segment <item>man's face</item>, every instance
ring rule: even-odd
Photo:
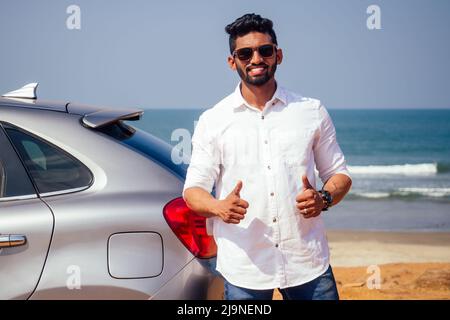
[[[273,78],[278,64],[280,64],[282,60],[282,53],[281,49],[276,49],[273,55],[269,57],[263,57],[256,48],[265,45],[273,45],[270,35],[258,32],[252,32],[236,39],[236,47],[235,51],[244,48],[254,48],[253,55],[249,60],[240,60],[237,55],[228,57],[228,63],[232,69],[237,71],[242,80],[248,84],[256,86],[261,86],[267,83],[271,79]]]

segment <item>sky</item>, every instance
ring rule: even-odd
[[[227,35],[223,29],[226,25],[246,13],[257,13],[272,20],[277,34],[279,47],[283,49],[284,60],[277,70],[276,78],[279,84],[302,95],[319,99],[329,109],[350,108],[366,109],[383,108],[450,108],[450,0],[340,0],[221,1],[203,0],[174,0],[156,1],[142,0],[118,1],[97,0],[51,1],[0,0],[0,93],[8,92],[31,82],[39,82],[38,98],[118,107],[165,108],[209,108],[233,91],[239,80],[238,75],[229,69],[226,60],[229,53]],[[80,13],[75,20],[70,5],[77,5]],[[376,5],[380,14],[375,16],[373,11],[367,12],[370,5]],[[372,26],[377,24],[380,29],[367,27]]]

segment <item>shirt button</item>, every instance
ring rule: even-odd
[[[262,115],[261,118],[262,119],[264,120],[264,115]]]
[[[273,221],[274,223],[278,221],[277,220],[274,216]]]
[[[272,192],[271,191],[270,196],[274,196],[274,192]]]
[[[278,248],[279,246],[279,244],[275,244],[275,247]]]
[[[266,144],[268,144],[268,141],[266,140],[263,142]]]
[[[271,168],[271,166],[269,165],[267,167],[269,171]]]

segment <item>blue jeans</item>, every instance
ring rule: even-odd
[[[283,289],[279,289],[282,295],[284,300],[339,300],[339,297],[334,276],[330,265],[325,273],[313,280],[307,283],[295,287],[291,287]],[[225,300],[272,300],[274,289],[262,290],[256,290],[243,288],[233,285],[225,280]]]

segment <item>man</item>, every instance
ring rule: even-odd
[[[283,62],[283,52],[278,47],[272,21],[255,14],[246,14],[226,27],[230,46],[229,66],[239,74],[241,81],[235,92],[201,115],[193,136],[193,152],[183,192],[184,198],[190,208],[200,214],[209,218],[217,245],[217,269],[225,278],[225,299],[271,299],[275,288],[279,288],[284,299],[339,299],[332,270],[329,264],[329,252],[321,212],[339,203],[351,187],[351,181],[343,154],[336,140],[335,128],[328,113],[320,101],[295,94],[280,87],[274,77],[277,66]],[[315,187],[315,166],[324,185],[318,192]],[[215,198],[210,194],[215,185]]]

